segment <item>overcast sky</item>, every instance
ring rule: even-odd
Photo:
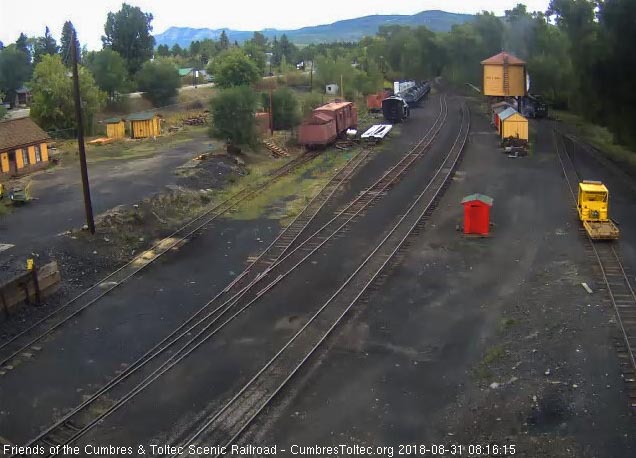
[[[259,30],[265,28],[291,29],[334,22],[338,20],[374,14],[411,14],[425,10],[436,9],[453,12],[475,13],[485,9],[500,14],[518,4],[517,0],[320,0],[229,0],[128,0],[127,3],[141,7],[143,11],[153,13],[154,33],[159,33],[171,26],[177,26],[217,28],[225,27],[238,30]],[[77,30],[80,41],[91,49],[101,49],[101,37],[106,16],[109,11],[116,11],[121,7],[122,0],[0,0],[0,40],[7,44],[15,41],[21,31],[30,36],[43,35],[45,26],[49,26],[54,37],[59,39],[63,22],[71,19]],[[530,11],[545,11],[550,0],[528,0],[524,2]]]

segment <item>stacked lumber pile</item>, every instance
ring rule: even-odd
[[[288,157],[290,156],[288,152],[284,149],[276,144],[271,140],[269,139],[265,139],[267,140],[263,140],[263,143],[266,148],[271,152],[273,156],[279,158]]]

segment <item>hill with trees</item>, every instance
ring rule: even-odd
[[[326,42],[357,41],[366,36],[377,34],[381,26],[392,25],[415,26],[425,26],[430,30],[438,32],[448,32],[453,25],[465,23],[473,19],[474,15],[452,13],[436,10],[419,12],[414,15],[373,15],[353,19],[338,21],[331,24],[308,27],[292,30],[265,29],[260,31],[266,38],[271,39],[285,35],[295,44],[308,44]],[[253,31],[241,31],[224,28],[220,29],[177,27],[171,27],[165,31],[155,35],[156,44],[171,47],[177,44],[182,47],[188,47],[191,42],[207,39],[219,40],[222,33],[226,33],[230,40],[242,43],[252,37]]]

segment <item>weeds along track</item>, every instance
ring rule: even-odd
[[[636,295],[621,259],[617,246],[617,242],[592,240],[584,229],[580,226],[579,231],[584,238],[588,256],[592,262],[598,266],[609,301],[614,311],[620,335],[616,347],[622,366],[623,376],[627,386],[629,406],[636,412]],[[578,220],[578,213],[576,209],[578,184],[581,178],[570,156],[565,141],[567,137],[555,129],[553,135],[555,149],[571,196],[573,200],[573,210]]]
[[[315,158],[316,154],[305,154],[291,161],[270,173],[262,182],[242,189],[190,221],[165,238],[155,244],[148,250],[131,260],[38,321],[0,346],[0,368],[25,352],[31,351],[31,347],[108,294],[125,283],[136,275],[172,250],[180,246],[209,224],[241,203],[247,200],[304,164]],[[102,285],[109,285],[105,289]]]
[[[63,445],[76,441],[90,431],[103,419],[118,409],[194,351],[254,303],[277,283],[305,261],[402,178],[408,169],[431,145],[446,121],[448,113],[446,99],[444,95],[440,99],[440,112],[434,124],[418,144],[373,185],[363,192],[342,211],[338,213],[320,229],[300,243],[292,250],[288,250],[291,244],[298,241],[301,234],[314,217],[368,157],[370,150],[361,151],[327,183],[317,195],[294,220],[244,272],[178,328],[81,404],[28,443],[32,445]],[[261,282],[267,286],[260,287]]]
[[[461,125],[454,143],[440,167],[421,193],[416,197],[407,211],[395,224],[385,237],[324,305],[320,307],[296,333],[242,388],[217,411],[185,432],[173,445],[185,449],[196,442],[204,443],[208,446],[229,447],[284,388],[344,318],[349,311],[390,264],[402,245],[422,226],[422,221],[430,217],[445,189],[449,186],[453,174],[461,158],[470,128],[470,116],[467,107],[463,104]],[[173,458],[189,455],[177,454]]]

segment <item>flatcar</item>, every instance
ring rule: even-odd
[[[391,96],[382,101],[382,111],[385,119],[392,123],[400,123],[407,119],[410,115],[410,108],[407,102],[402,97],[396,96]]]
[[[302,123],[299,129],[298,141],[302,145],[309,147],[313,147],[326,146],[332,143],[340,136],[345,134],[349,129],[357,127],[358,121],[358,115],[355,105],[351,102],[341,102],[335,101],[319,107],[312,111],[312,115]]]

